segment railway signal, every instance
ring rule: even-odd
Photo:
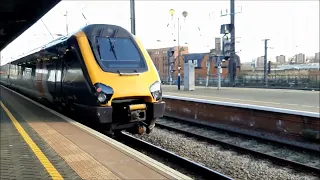
[[[231,42],[228,38],[224,38],[223,41],[223,50],[222,50],[224,58],[222,59],[228,60],[229,60],[229,59],[231,55]]]
[[[172,79],[174,71],[174,65],[173,67],[174,63],[174,48],[170,48],[172,49],[168,50],[168,54],[169,68],[169,82],[171,86],[172,84]]]

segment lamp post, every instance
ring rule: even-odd
[[[179,16],[177,20],[178,20],[177,25],[178,23],[178,32],[177,37],[178,35],[177,39],[178,37],[178,83],[177,81],[178,86],[178,90],[180,90],[181,75],[180,72],[181,68],[180,57],[181,54],[180,49],[180,19]],[[169,12],[172,18],[173,21],[173,18],[175,11],[174,9],[170,9]],[[186,18],[188,14],[188,12],[187,11],[183,11],[182,14],[183,17]]]
[[[136,35],[136,31],[135,16],[135,0],[130,0],[130,11],[131,27],[131,33],[135,35]]]

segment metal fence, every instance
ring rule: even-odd
[[[263,79],[263,75],[245,75],[236,78],[234,87],[241,87],[264,88],[269,88],[292,89],[299,89],[316,90],[320,90],[320,75],[269,75],[267,79],[267,84]],[[208,83],[208,87],[217,87],[218,83],[218,78],[214,77],[210,77]],[[206,78],[196,78],[195,83],[196,86],[206,86]],[[230,87],[232,86],[229,81],[229,78],[221,78],[221,87]],[[162,78],[162,84],[170,84],[169,78]],[[177,84],[177,78],[174,78],[172,82],[173,86]],[[184,84],[182,76],[181,78],[181,85]]]

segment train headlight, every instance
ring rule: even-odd
[[[100,93],[98,96],[98,101],[101,103],[105,102],[107,98],[107,97],[104,93]]]
[[[114,93],[113,89],[110,87],[106,85],[99,83],[98,83],[94,85],[96,91],[97,99],[100,104],[104,104],[108,102],[111,98]]]
[[[154,99],[158,101],[159,100],[162,98],[162,92],[161,83],[158,81],[154,82],[150,87],[150,91]]]

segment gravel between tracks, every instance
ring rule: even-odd
[[[247,155],[243,155],[236,152],[224,149],[218,145],[210,144],[206,142],[202,142],[196,139],[175,132],[157,128],[155,128],[153,132],[148,135],[136,136],[148,142],[166,149],[186,158],[201,164],[207,167],[229,176],[235,179],[286,179],[299,180],[320,179],[316,175],[301,173],[287,168],[275,165],[269,162],[254,158]]]

